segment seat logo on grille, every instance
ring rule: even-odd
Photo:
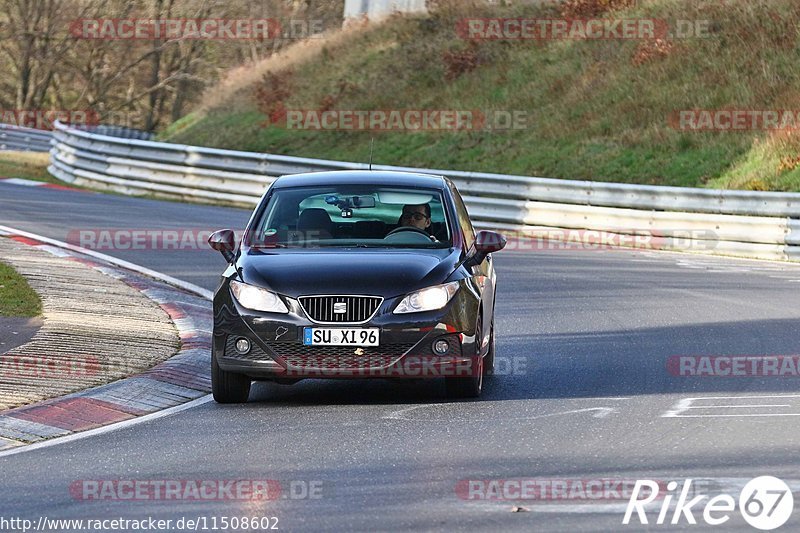
[[[359,356],[360,356],[364,355],[365,351],[364,349],[359,347],[354,351],[354,355]]]
[[[334,314],[345,314],[347,311],[347,304],[344,302],[338,302],[333,304],[333,310]]]

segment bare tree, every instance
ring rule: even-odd
[[[67,0],[0,0],[0,9],[3,14],[4,38],[0,40],[0,53],[12,77],[15,88],[13,106],[18,109],[41,108],[45,102],[49,90],[64,57],[76,43],[67,30],[70,20],[87,16],[91,11],[102,10],[105,0],[82,6]]]
[[[323,20],[326,28],[342,24],[343,0],[242,0],[238,2],[219,0],[0,0],[0,77],[0,106],[22,109],[92,109],[104,120],[120,122],[120,113],[126,114],[125,124],[153,130],[183,116],[207,86],[214,83],[232,66],[259,60],[292,43],[293,39],[209,40],[193,38],[173,38],[123,39],[91,38],[73,31],[82,19],[147,19],[151,20],[219,18],[249,19],[279,18],[289,30],[288,20]]]

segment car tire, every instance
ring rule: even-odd
[[[494,375],[495,367],[494,369],[495,361],[495,344],[494,321],[492,321],[488,350],[483,363],[483,372],[485,376],[490,376]]]
[[[480,353],[479,348],[476,355],[473,359],[471,372],[469,377],[449,377],[445,378],[445,383],[447,396],[451,398],[476,398],[481,395],[483,382],[484,371],[484,359]],[[481,321],[479,317],[479,321],[476,330],[476,339],[480,339],[482,335]]]
[[[248,400],[251,384],[251,379],[243,375],[225,371],[220,368],[217,362],[216,356],[212,354],[211,374],[212,390],[213,397],[216,402],[224,404],[237,403],[244,403]]]
[[[478,368],[472,370],[471,374],[476,374],[476,375],[464,378],[460,377],[449,377],[445,378],[446,392],[448,397],[453,398],[476,398],[480,396],[482,391],[483,377],[483,358],[476,357],[473,364],[477,361]]]

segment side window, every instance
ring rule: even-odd
[[[469,249],[473,244],[475,240],[475,233],[466,208],[459,192],[452,185],[450,188],[453,194],[457,215],[459,220],[459,224],[463,231],[465,240],[466,249]]]

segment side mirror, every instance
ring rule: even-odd
[[[507,242],[506,237],[499,233],[484,230],[477,233],[474,245],[475,251],[471,257],[467,261],[467,266],[473,266],[482,262],[488,254],[502,250],[506,246]]]
[[[217,231],[210,235],[208,242],[211,248],[220,252],[229,264],[233,264],[235,257],[234,252],[236,245],[234,231],[227,229]]]
[[[478,253],[485,255],[502,250],[507,245],[507,240],[505,236],[499,233],[483,230],[485,231],[479,231],[476,235],[475,248]]]

